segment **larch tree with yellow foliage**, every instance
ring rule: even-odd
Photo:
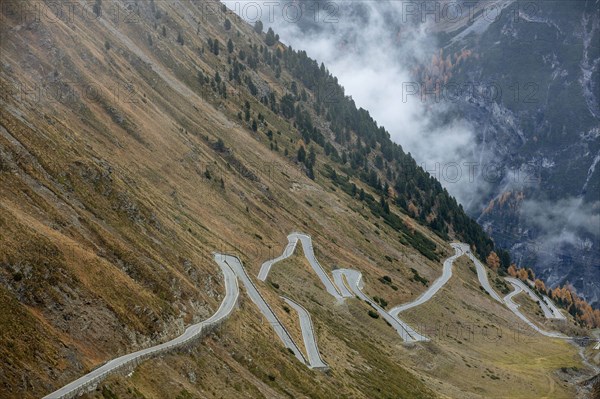
[[[493,251],[491,251],[486,260],[487,265],[494,271],[497,272],[499,267],[500,267],[500,260],[497,254]]]

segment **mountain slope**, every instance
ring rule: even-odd
[[[592,304],[599,299],[600,187],[600,129],[600,1],[592,0],[526,2],[509,0],[413,2],[350,2],[330,3],[319,0],[304,2],[304,11],[298,21],[291,21],[285,10],[296,8],[296,2],[288,0],[274,10],[268,20],[281,32],[284,41],[307,48],[310,55],[328,63],[359,104],[365,104],[419,162],[461,201],[468,213],[482,224],[498,246],[508,249],[518,264],[531,267],[552,286],[569,285]]]
[[[187,325],[207,318],[218,307],[225,289],[212,255],[214,251],[238,254],[253,277],[262,262],[279,254],[289,231],[300,230],[312,234],[324,265],[353,265],[373,284],[386,274],[397,284],[397,290],[381,285],[382,295],[398,301],[416,297],[422,289],[411,268],[431,280],[442,271],[439,261],[452,252],[446,241],[452,236],[470,241],[483,256],[493,248],[492,243],[437,182],[426,175],[362,110],[355,110],[334,86],[337,102],[322,104],[317,83],[301,72],[309,64],[315,77],[328,84],[334,80],[323,67],[278,43],[266,47],[264,37],[214,2],[208,10],[188,1],[131,3],[103,0],[95,11],[55,14],[48,8],[38,21],[22,10],[4,10],[2,28],[2,104],[0,122],[0,263],[2,325],[0,397],[40,397],[114,357],[179,335]],[[318,340],[326,362],[333,367],[329,374],[309,371],[273,339],[271,329],[245,295],[239,309],[223,328],[190,352],[173,354],[144,363],[131,377],[113,376],[93,396],[184,397],[399,397],[441,397],[458,388],[451,379],[440,389],[435,371],[418,362],[422,352],[446,353],[441,347],[404,346],[383,321],[370,318],[366,304],[352,299],[334,312],[325,292],[315,291],[315,306],[293,297],[310,311],[318,331],[325,330]],[[559,382],[552,370],[579,364],[576,349],[550,340],[545,345],[564,354],[555,367],[533,376]],[[539,347],[523,346],[524,360],[533,364],[544,356]],[[283,305],[275,286],[260,286],[272,306]],[[560,386],[562,397],[574,392],[573,386]],[[502,327],[510,330],[515,321],[508,316]],[[527,381],[517,383],[526,391]]]

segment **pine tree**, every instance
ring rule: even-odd
[[[267,45],[268,46],[273,46],[276,42],[274,31],[269,27],[265,38],[265,42]]]
[[[314,166],[316,161],[316,155],[315,150],[313,146],[310,146],[309,151],[307,162],[308,166],[310,165],[310,167]]]
[[[231,39],[229,39],[227,45],[228,53],[232,54],[234,50],[234,46],[233,43]]]
[[[307,176],[312,180],[316,179],[315,178],[313,167],[312,163],[311,165],[308,166]]]
[[[291,84],[291,90],[295,97],[296,96],[298,95],[297,84],[295,81],[292,81]]]
[[[219,137],[217,141],[215,144],[215,149],[220,152],[221,152],[225,151],[226,147],[224,141],[220,138]]]
[[[256,33],[262,33],[263,29],[263,25],[262,21],[258,20],[259,21],[256,21],[254,25],[254,29]]]
[[[380,199],[380,205],[382,210],[385,214],[389,214],[390,212],[389,203],[388,205],[384,198],[383,195]]]
[[[299,146],[301,147],[298,150],[297,157],[298,161],[303,163],[305,161],[306,157],[306,152],[303,146]]]
[[[229,31],[231,28],[231,24],[230,20],[226,18],[224,22],[224,27],[226,31]]]

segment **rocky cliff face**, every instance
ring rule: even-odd
[[[469,210],[488,230],[500,245],[511,249],[514,258],[523,265],[530,265],[551,284],[570,283],[593,303],[600,301],[600,201],[600,172],[597,166],[600,159],[600,32],[599,3],[595,1],[506,3],[500,14],[487,18],[484,12],[471,23],[451,32],[441,32],[443,52],[441,58],[451,66],[442,73],[448,85],[472,83],[476,91],[462,93],[454,98],[457,109],[476,126],[479,142],[478,151],[492,156],[494,174],[480,176],[490,184],[482,205],[472,206]],[[459,60],[453,55],[466,53],[470,55]]]

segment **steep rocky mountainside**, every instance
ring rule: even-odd
[[[480,142],[479,151],[495,161],[494,172],[488,180],[490,187],[486,204],[469,209],[486,228],[500,246],[511,249],[514,258],[524,265],[530,265],[552,285],[570,283],[592,303],[600,301],[600,170],[597,166],[600,159],[600,3],[596,1],[545,1],[541,2],[498,2],[502,12],[481,16],[465,26],[445,27],[440,35],[442,67],[436,71],[446,78],[447,85],[473,82],[475,90],[453,99],[459,111],[476,126]]]
[[[212,254],[216,251],[238,254],[252,277],[256,276],[260,263],[279,254],[290,231],[310,233],[324,267],[351,266],[362,271],[367,293],[397,304],[416,297],[440,274],[442,260],[452,252],[448,240],[466,240],[483,259],[493,248],[493,243],[438,182],[427,175],[363,109],[357,109],[325,67],[254,29],[215,2],[169,1],[128,2],[102,0],[93,4],[26,1],[2,4],[1,45],[0,182],[0,398],[41,397],[116,356],[173,338],[191,323],[208,318],[220,304],[225,288]],[[474,272],[461,262],[460,278],[423,313],[406,316],[427,327],[494,329],[498,338],[439,332],[439,340],[425,345],[404,345],[384,321],[369,317],[370,306],[354,298],[336,306],[299,259],[291,259],[291,272],[276,276],[278,284],[259,284],[262,293],[294,334],[299,334],[279,295],[290,291],[314,316],[321,351],[331,370],[327,373],[308,370],[281,346],[256,308],[244,295],[231,320],[192,349],[145,362],[130,377],[114,375],[88,397],[323,397],[502,397],[508,380],[515,395],[548,394],[566,398],[575,394],[574,377],[583,367],[576,348],[565,342],[525,337],[515,315],[480,292]]]

